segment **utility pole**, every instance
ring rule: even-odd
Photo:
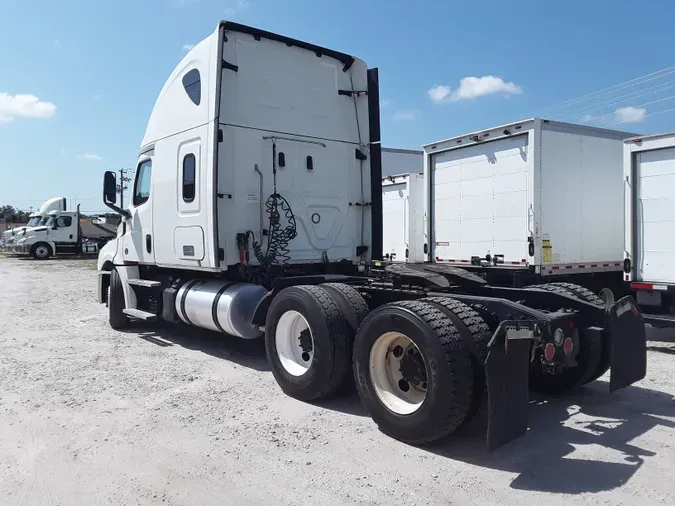
[[[120,195],[120,208],[124,209],[124,205],[123,200],[124,190],[128,189],[125,183],[131,182],[132,178],[125,175],[128,171],[129,173],[130,169],[125,169],[123,168],[119,170],[120,177],[119,180],[119,184],[117,184],[117,190]]]

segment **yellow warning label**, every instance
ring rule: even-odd
[[[545,240],[542,240],[542,263],[552,263],[552,254],[553,256],[552,248],[550,242],[551,241],[547,239],[543,239]]]

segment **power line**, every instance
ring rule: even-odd
[[[671,80],[652,87],[627,94],[620,97],[616,97],[599,103],[597,107],[587,108],[578,110],[572,113],[564,113],[556,115],[549,119],[556,119],[587,114],[596,110],[614,106],[633,99],[654,94],[675,87],[675,80]],[[663,86],[667,84],[670,86]]]
[[[543,111],[563,106],[567,106],[610,93],[618,90],[623,89],[664,77],[664,76],[675,73],[675,66],[671,66],[627,81],[622,82],[612,86],[574,98],[570,99],[548,106],[539,109],[530,114],[526,115],[528,117],[536,116]]]
[[[638,105],[634,106],[630,106],[636,109],[639,108],[656,103],[668,100],[675,98],[675,94],[670,96]],[[615,112],[610,112],[592,119],[595,120],[609,116],[610,116],[616,113]]]
[[[675,107],[672,108],[648,114],[642,117],[641,119],[665,113],[675,111]],[[631,120],[625,120],[620,122],[619,122],[608,125],[608,127],[616,126],[617,125],[627,123],[633,121]]]

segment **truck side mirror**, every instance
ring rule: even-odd
[[[116,204],[116,199],[117,191],[116,176],[115,172],[111,171],[106,171],[104,175],[103,195],[104,203],[109,204]]]

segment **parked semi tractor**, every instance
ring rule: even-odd
[[[617,214],[617,205],[623,198],[622,174],[623,140],[634,134],[535,118],[424,145],[429,235],[428,258],[436,262],[469,269],[493,283],[511,286],[523,286],[551,282],[575,283],[589,289],[609,306],[620,296],[626,293],[622,277],[623,259],[623,222]]]
[[[11,250],[14,243],[32,229],[39,226],[43,226],[49,218],[49,213],[53,211],[66,211],[66,200],[63,196],[45,201],[37,212],[29,215],[29,220],[24,226],[16,227],[3,231],[0,237],[0,241],[4,249]]]
[[[48,215],[44,225],[29,229],[26,234],[17,239],[11,248],[11,252],[18,255],[29,255],[36,259],[44,260],[53,256],[66,255],[93,255],[98,254],[99,250],[107,241],[113,237],[114,233],[107,231],[90,236],[83,233],[78,205],[76,212],[60,211],[51,211]]]
[[[486,408],[488,419],[488,447],[495,448],[526,432],[529,390],[558,394],[594,380],[611,367],[610,390],[620,389],[644,377],[646,370],[645,323],[630,295],[606,308],[575,285],[551,283],[535,288],[495,287],[468,270],[440,262],[396,263],[382,261],[382,183],[378,72],[351,55],[235,23],[221,22],[214,33],[192,49],[171,73],[153,108],[140,149],[129,208],[117,207],[115,172],[104,174],[104,203],[123,217],[116,238],[100,249],[98,299],[108,307],[110,325],[118,330],[133,320],[162,320],[210,329],[244,339],[264,339],[270,369],[283,392],[299,400],[314,401],[334,395],[354,377],[359,396],[371,417],[384,432],[408,444],[435,441],[466,425]]]
[[[675,132],[627,139],[624,144],[624,192],[625,256],[623,264],[625,280],[636,294],[637,302],[645,313],[645,320],[655,327],[675,327],[675,228],[672,223],[675,212]]]

